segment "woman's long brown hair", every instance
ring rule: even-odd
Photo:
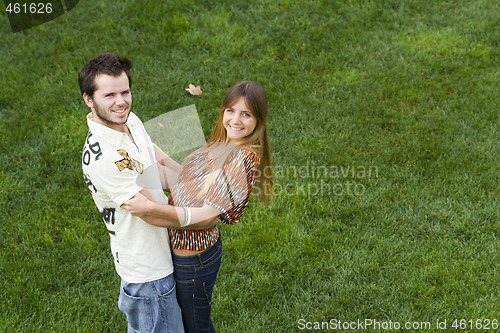
[[[267,134],[267,125],[268,103],[267,97],[263,88],[259,83],[252,81],[241,81],[234,85],[228,92],[224,98],[220,107],[220,113],[216,125],[210,138],[208,143],[219,142],[227,142],[227,133],[223,125],[223,117],[225,109],[230,107],[237,103],[240,98],[244,96],[246,105],[256,119],[257,123],[253,133],[244,138],[239,144],[243,146],[248,146],[255,149],[260,158],[260,163],[255,175],[256,180],[254,188],[257,189],[257,194],[260,201],[271,203],[273,196],[273,182],[271,162],[269,142]]]

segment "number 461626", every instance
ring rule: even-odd
[[[6,8],[6,12],[10,14],[21,14],[19,13],[26,14],[48,14],[52,13],[52,3],[31,3],[29,4],[9,3]]]

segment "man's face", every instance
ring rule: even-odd
[[[95,83],[97,88],[92,98],[84,93],[84,99],[87,105],[91,108],[94,121],[118,131],[126,132],[126,122],[130,112],[132,101],[128,77],[124,71],[120,76],[116,77],[103,74],[96,76]]]

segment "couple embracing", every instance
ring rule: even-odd
[[[267,201],[272,198],[273,179],[270,170],[270,156],[266,125],[268,102],[264,89],[254,81],[242,81],[232,86],[222,101],[219,117],[207,145],[188,155],[181,166],[152,142],[141,121],[131,110],[131,62],[114,54],[104,53],[91,60],[83,67],[78,76],[80,88],[84,101],[91,111],[86,117],[89,129],[82,155],[82,166],[85,181],[102,216],[110,236],[110,244],[116,270],[121,278],[121,285],[118,306],[128,319],[128,332],[216,332],[210,317],[213,287],[221,264],[222,246],[218,223],[235,224],[241,217],[246,207],[253,187],[260,187],[259,199]],[[170,192],[168,199],[162,190]]]

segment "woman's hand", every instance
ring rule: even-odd
[[[121,207],[127,210],[131,215],[140,217],[146,215],[150,213],[152,209],[153,202],[149,200],[143,195],[141,193],[137,193],[136,195],[124,203]]]

